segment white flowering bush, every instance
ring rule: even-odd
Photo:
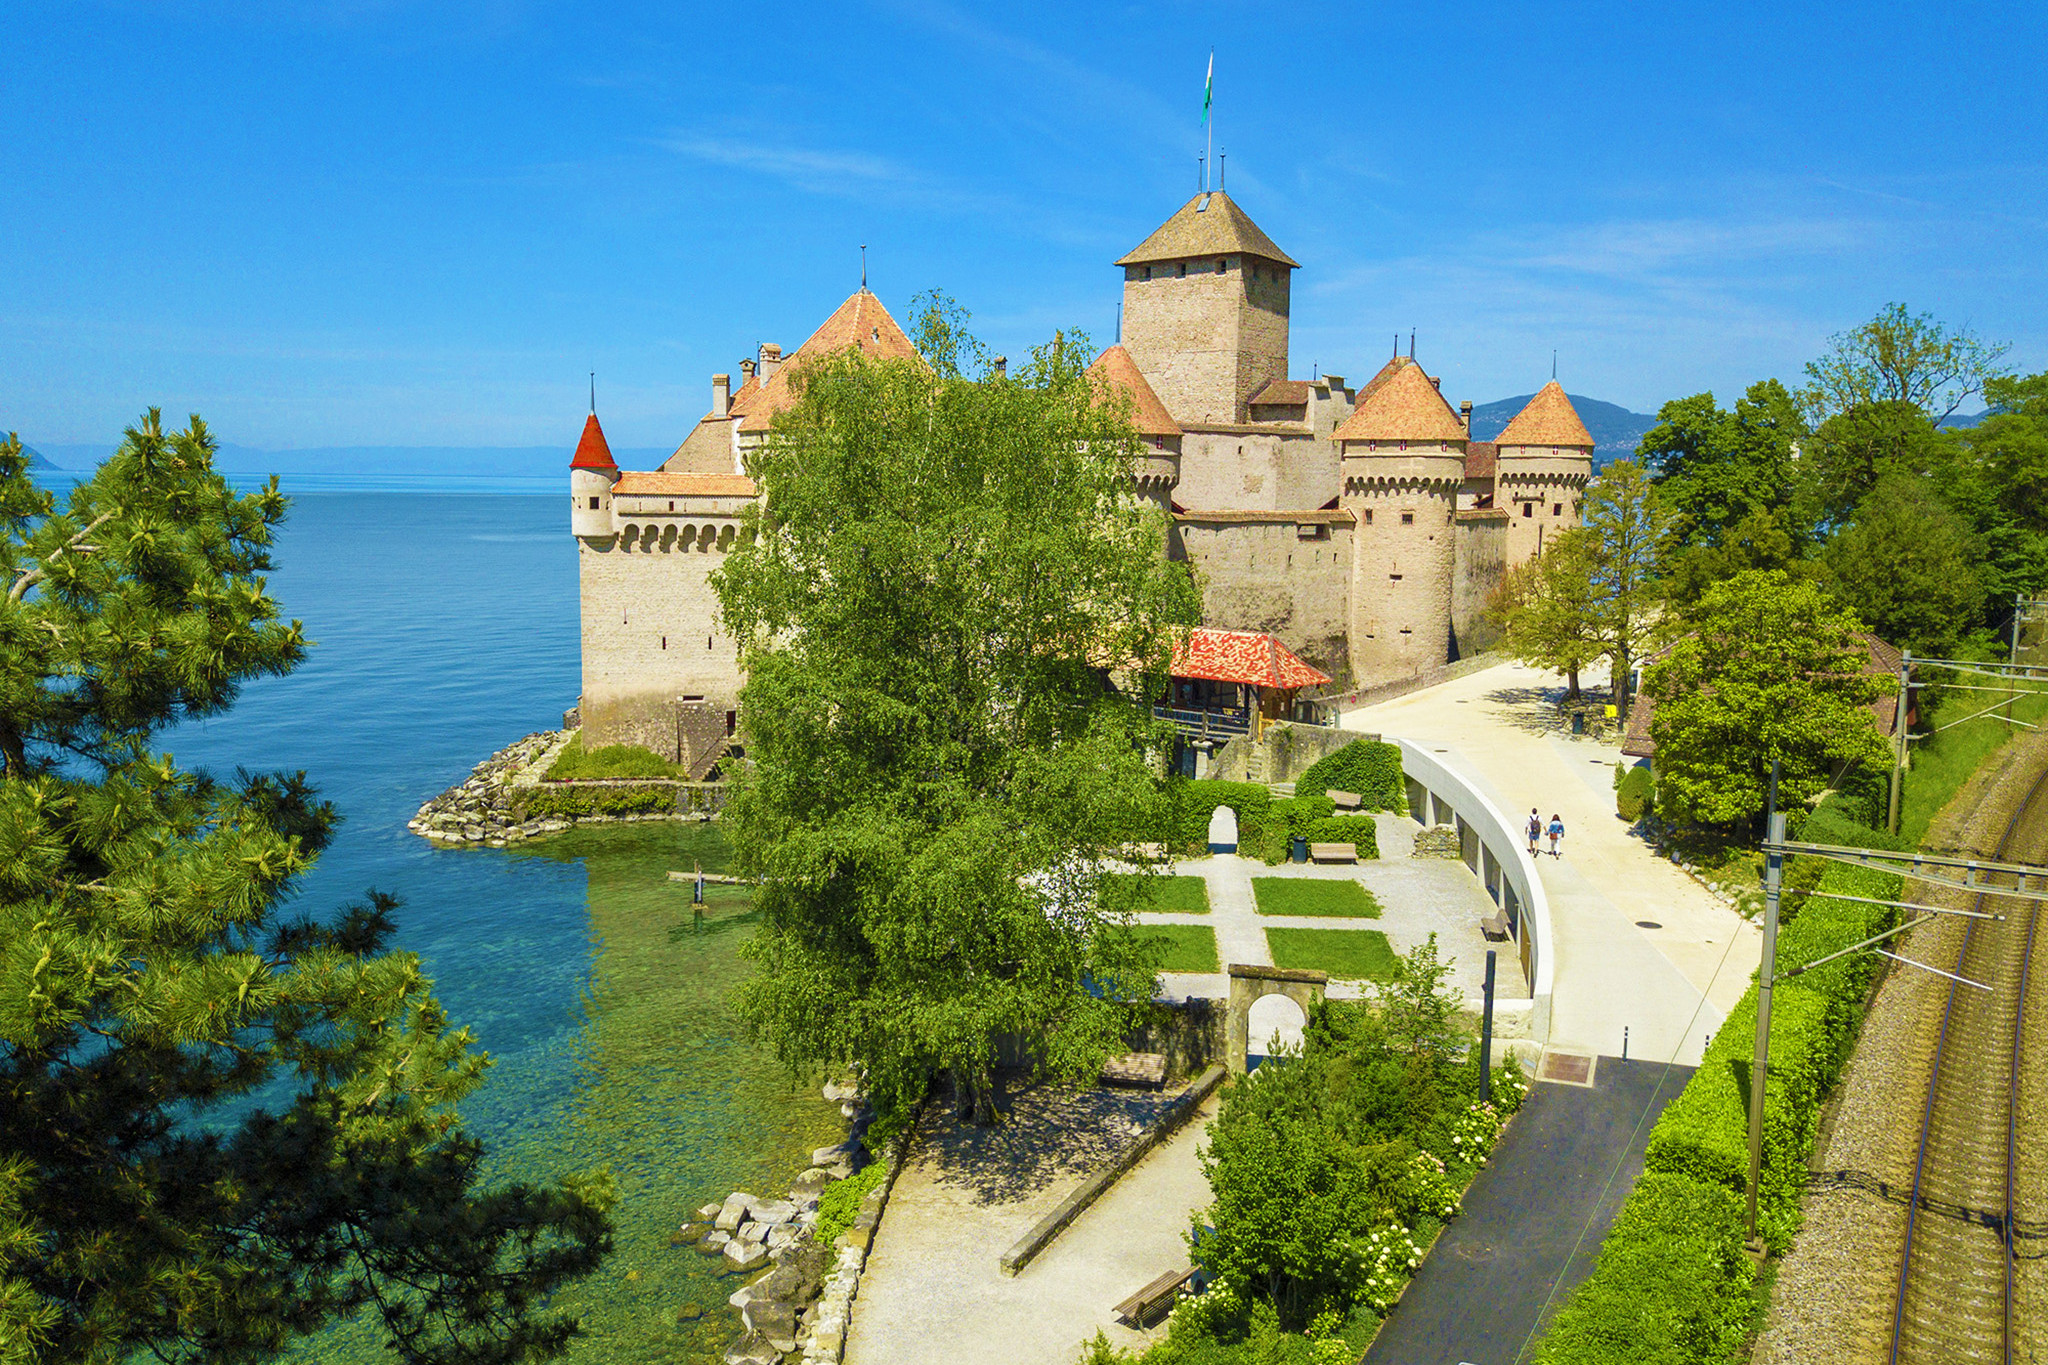
[[[1416,1243],[1409,1229],[1395,1221],[1380,1225],[1364,1235],[1349,1240],[1345,1248],[1353,1262],[1354,1282],[1359,1298],[1381,1314],[1391,1307],[1412,1273],[1421,1263],[1423,1248]]]
[[[1205,1292],[1196,1294],[1184,1287],[1168,1316],[1169,1336],[1178,1339],[1214,1339],[1241,1326],[1246,1316],[1248,1307],[1245,1295],[1228,1281],[1220,1279],[1211,1283]]]
[[[1424,1151],[1411,1158],[1403,1174],[1400,1187],[1400,1206],[1415,1215],[1428,1215],[1447,1220],[1460,1212],[1459,1183],[1453,1179],[1445,1162],[1434,1154]]]
[[[1450,1140],[1453,1160],[1476,1167],[1485,1166],[1487,1157],[1504,1124],[1504,1116],[1490,1103],[1474,1102],[1452,1118]]]
[[[1518,1110],[1529,1091],[1531,1083],[1518,1060],[1510,1054],[1493,1073],[1494,1104],[1505,1115],[1511,1115]]]

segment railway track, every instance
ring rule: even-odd
[[[2028,1086],[2029,1067],[2039,1070],[2048,1013],[2048,953],[2035,955],[2040,903],[1996,896],[1996,888],[1975,897],[1971,909],[2004,913],[2005,920],[1967,919],[1953,973],[1990,989],[1950,981],[1921,1120],[1892,1323],[1890,1365],[1926,1365],[1962,1361],[2031,1365],[2041,1324],[2028,1320],[2020,1260],[2042,1254],[2036,1234],[2043,1213],[2036,1156],[2028,1151],[2024,1120],[2034,1095]],[[2008,823],[1993,858],[2039,863],[2048,852],[2048,770],[2043,770]]]

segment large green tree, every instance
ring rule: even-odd
[[[2048,595],[2048,372],[2021,378],[1998,378],[1987,382],[1985,392],[1991,411],[1980,424],[1954,433],[1953,456],[1937,473],[1938,490],[1943,499],[1969,519],[1984,542],[1986,554],[1982,566],[1994,619],[2008,611],[2014,594]]]
[[[1612,693],[1619,702],[1636,659],[1658,633],[1663,614],[1659,567],[1671,519],[1659,493],[1635,461],[1617,461],[1589,486],[1584,503],[1583,525],[1592,542],[1591,583],[1597,599],[1597,630],[1612,669]]]
[[[797,381],[800,397],[748,460],[764,494],[750,532],[715,578],[726,621],[742,643],[746,756],[724,819],[740,865],[761,878],[761,927],[749,950],[762,970],[741,991],[741,1009],[792,1065],[859,1067],[885,1121],[900,1119],[942,1069],[978,1120],[992,1117],[998,1050],[1014,1039],[1053,1074],[1088,1075],[1119,1042],[1134,1005],[1149,1000],[1154,966],[1100,865],[1132,840],[1164,838],[1165,807],[1145,752],[1158,742],[1148,703],[1164,679],[1174,634],[1199,618],[1195,588],[1182,567],[1167,562],[1164,512],[1132,496],[1132,464],[1140,448],[1117,396],[1093,388],[1074,340],[1056,341],[1004,375],[987,368],[956,311],[933,301],[914,324],[925,360],[875,361],[852,351],[808,365]]]
[[[1807,381],[1797,396],[1815,427],[1834,416],[1873,404],[1901,404],[1920,409],[1936,424],[1953,415],[1964,402],[2007,373],[2002,363],[2009,346],[1984,342],[1966,327],[1951,329],[1928,314],[1912,314],[1903,303],[1891,303],[1861,326],[1831,337],[1828,352],[1805,366]]]
[[[1671,401],[1659,408],[1659,423],[1639,441],[1639,457],[1657,481],[1660,500],[1673,519],[1670,530],[1673,550],[1721,546],[1735,529],[1759,515],[1776,519],[1799,545],[1810,535],[1810,520],[1799,498],[1799,449],[1808,429],[1794,398],[1776,379],[1754,383],[1730,410],[1722,410],[1710,392]]]
[[[212,468],[214,442],[201,421],[168,435],[153,410],[106,463],[62,501],[31,483],[18,439],[0,445],[0,819],[0,1358],[60,1362],[264,1360],[343,1314],[377,1314],[399,1360],[508,1363],[557,1355],[576,1328],[545,1297],[595,1266],[610,1242],[601,1180],[560,1188],[479,1185],[480,1146],[461,1129],[453,1107],[487,1065],[439,1009],[413,955],[389,950],[394,902],[378,895],[324,919],[285,910],[296,883],[326,844],[337,818],[297,774],[239,775],[229,782],[182,770],[152,743],[177,721],[222,713],[248,678],[290,670],[307,646],[265,591],[272,535],[286,508],[276,486],[238,496]]]
[[[1923,656],[1949,657],[1979,617],[1984,602],[1983,544],[1969,523],[1937,497],[1928,479],[1895,473],[1881,480],[1857,507],[1853,523],[1828,544],[1823,558],[1834,592],[1874,632],[1889,643]]]
[[[1571,528],[1551,538],[1540,557],[1512,569],[1503,582],[1498,609],[1504,621],[1503,650],[1526,664],[1566,675],[1569,699],[1581,696],[1581,673],[1604,654],[1606,646],[1602,628],[1602,596],[1596,583],[1598,542],[1592,532],[1583,526]]]
[[[1883,764],[1889,750],[1869,708],[1876,699],[1896,689],[1895,679],[1871,674],[1860,621],[1818,585],[1778,571],[1748,571],[1708,590],[1682,623],[1687,631],[1649,671],[1645,688],[1656,704],[1652,723],[1659,809],[1681,818],[1722,826],[1751,820],[1765,810],[1767,780],[1774,760],[1782,764],[1780,807],[1792,807],[1837,784],[1852,764]]]

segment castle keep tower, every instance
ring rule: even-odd
[[[1245,423],[1249,399],[1271,382],[1287,380],[1290,277],[1297,265],[1222,190],[1198,194],[1139,245],[1116,262],[1125,271],[1122,343],[1168,411],[1183,425]]]
[[[1412,358],[1396,357],[1361,391],[1354,412],[1336,431],[1341,475],[1339,505],[1355,515],[1349,606],[1349,648],[1354,685],[1363,688],[1443,665],[1449,653],[1454,582],[1457,498],[1463,480],[1468,431]]]
[[[577,537],[610,535],[611,531],[611,494],[620,472],[610,452],[594,410],[588,418],[570,467],[572,502],[571,529]]]
[[[1559,384],[1554,379],[1544,386],[1496,439],[1495,506],[1509,514],[1507,558],[1510,565],[1523,563],[1541,553],[1548,537],[1580,524],[1583,493],[1591,477],[1594,441]]]

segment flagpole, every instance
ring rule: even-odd
[[[1207,178],[1207,169],[1213,157],[1213,121],[1210,116],[1210,108],[1212,100],[1214,51],[1212,47],[1205,82],[1205,92],[1203,116],[1206,137],[1204,163],[1204,193],[1208,191]]]

